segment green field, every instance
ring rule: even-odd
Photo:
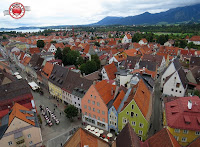
[[[186,35],[184,36],[188,35],[192,35],[194,33],[183,33],[185,34],[180,33],[176,33],[164,32],[154,32],[155,35],[172,35],[170,34],[177,35]]]

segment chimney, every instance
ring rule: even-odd
[[[191,110],[192,108],[192,101],[190,99],[188,102],[188,109]]]
[[[111,92],[111,96],[115,95],[114,94],[114,91],[112,86]]]

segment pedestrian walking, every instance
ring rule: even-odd
[[[62,113],[60,111],[60,117]]]

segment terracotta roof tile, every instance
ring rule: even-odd
[[[122,101],[125,95],[125,93],[122,89],[119,94],[115,100],[113,104],[113,106],[114,106],[117,111],[118,109],[118,108]]]
[[[53,69],[53,67],[54,65],[49,62],[46,62],[46,63],[41,72],[41,76],[42,75],[48,79],[49,79],[50,76]]]
[[[151,93],[146,86],[143,80],[141,78],[140,81],[138,83],[137,89],[135,94],[134,99],[137,105],[141,111],[144,116],[145,118],[147,114],[149,109],[149,104],[151,97]]]
[[[117,69],[113,61],[112,63],[104,66],[104,67],[109,79],[112,80],[114,80],[116,78],[115,74],[117,71]]]
[[[190,39],[190,41],[200,41],[200,36],[192,36]]]
[[[151,137],[147,140],[145,141],[145,145],[146,144],[150,147],[170,147],[168,146],[173,147],[181,147],[171,133],[166,129],[163,129]]]
[[[8,125],[10,125],[14,118],[16,117],[34,126],[35,126],[35,122],[31,120],[27,119],[27,117],[33,117],[33,115],[31,115],[28,113],[23,113],[19,110],[31,111],[29,109],[17,103],[16,102],[14,106],[13,106],[11,114],[9,116],[9,121]]]
[[[103,80],[99,82],[95,85],[95,87],[96,89],[102,98],[106,105],[107,103],[108,105],[108,102],[114,98],[114,90],[116,89],[116,85],[113,85],[104,80]],[[113,95],[111,94],[111,90],[113,90]]]

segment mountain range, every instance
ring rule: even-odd
[[[200,4],[196,4],[196,5],[187,6],[183,7],[179,7],[171,9],[168,10],[168,11],[152,14],[148,12],[146,12],[142,14],[134,16],[122,17],[111,17],[109,16],[92,25],[142,25],[147,24],[151,25],[156,24],[175,24],[179,23],[200,22]]]

